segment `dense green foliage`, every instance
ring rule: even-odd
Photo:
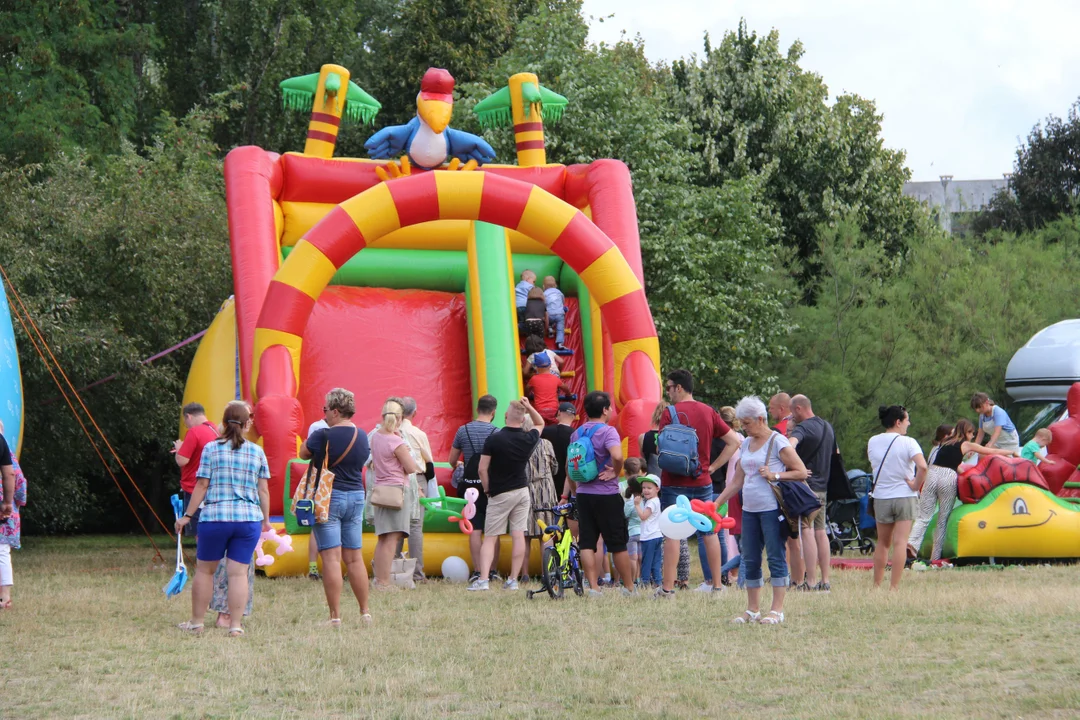
[[[148,54],[155,46],[155,33],[135,4],[113,0],[57,0],[50,2],[16,2],[0,15],[0,155],[35,163],[78,145],[94,156],[119,151],[121,140],[135,138],[143,115],[145,93],[144,72]]]
[[[1044,124],[1036,124],[1029,134],[1026,143],[1017,148],[1013,174],[1009,181],[1009,187],[995,195],[986,211],[976,218],[974,229],[980,233],[993,228],[1009,230],[1015,232],[1040,228],[1064,215],[1076,213],[1080,205],[1080,99],[1069,108],[1065,119],[1050,115]]]
[[[741,26],[671,67],[648,62],[641,41],[592,46],[579,0],[325,0],[255,0],[248,2],[130,0],[20,1],[0,24],[0,257],[76,386],[119,372],[119,379],[86,392],[91,409],[129,468],[160,509],[178,474],[167,452],[193,346],[146,367],[139,361],[205,328],[230,287],[221,157],[232,146],[251,143],[282,152],[302,146],[307,117],[282,110],[278,82],[336,61],[384,105],[375,126],[403,122],[413,113],[420,77],[429,65],[448,67],[458,80],[457,128],[482,132],[469,109],[517,72],[530,71],[571,102],[560,123],[546,126],[548,161],[570,164],[619,157],[631,170],[639,216],[646,287],[661,340],[664,365],[689,367],[700,380],[700,397],[718,404],[780,388],[810,394],[819,412],[834,421],[851,465],[859,464],[880,403],[901,402],[911,408],[917,437],[965,411],[970,392],[983,389],[1003,398],[1003,372],[1011,352],[1040,327],[1078,312],[1067,293],[1080,226],[1067,218],[1034,233],[961,240],[940,235],[921,208],[902,195],[904,153],[885,148],[874,102],[854,95],[831,97],[823,79],[800,68],[801,44],[782,50],[777,31],[760,37]],[[25,337],[19,337],[28,407],[24,464],[35,488],[25,515],[28,532],[131,527],[129,514]],[[1016,195],[1044,219],[1008,227],[1036,227],[1074,207],[1047,188],[1056,182],[1075,198],[1061,159],[1078,123],[1073,111],[1067,121],[1036,129],[1018,156],[1033,189]],[[344,127],[337,154],[361,157],[369,128]],[[505,129],[483,131],[503,162],[514,161],[513,133]]]
[[[793,309],[792,318],[799,328],[790,338],[791,357],[777,368],[782,386],[809,394],[818,413],[833,422],[850,465],[865,464],[865,441],[878,427],[876,410],[880,404],[901,404],[909,409],[912,421],[910,433],[925,443],[940,423],[973,416],[968,403],[972,392],[985,391],[1004,405],[1009,401],[1004,386],[1005,371],[1012,354],[1040,329],[1058,320],[1080,316],[1080,297],[1068,291],[1080,269],[1080,219],[1073,217],[1054,222],[1040,231],[1017,236],[997,234],[981,239],[959,239],[931,229],[912,238],[906,256],[891,256],[880,247],[866,243],[852,221],[822,233],[820,249],[822,270],[816,281],[818,303]]]
[[[873,102],[852,94],[840,94],[832,105],[828,104],[829,92],[821,77],[799,67],[803,46],[797,41],[783,54],[776,29],[761,38],[741,24],[735,33],[726,33],[718,46],[712,48],[707,35],[704,56],[674,63],[673,75],[679,90],[676,109],[693,124],[693,149],[703,157],[696,179],[700,184],[714,186],[746,176],[761,176],[765,195],[782,222],[784,242],[805,260],[816,257],[818,226],[845,216],[856,221],[869,240],[885,244],[893,253],[903,248],[906,235],[922,211],[913,200],[902,195],[902,185],[909,177],[902,152],[884,148],[881,136],[880,117]]]
[[[62,367],[77,387],[118,372],[118,379],[84,392],[84,399],[110,441],[147,496],[166,503],[177,473],[167,449],[177,430],[178,408],[194,345],[147,366],[139,361],[205,328],[231,289],[222,175],[216,147],[206,139],[210,120],[195,114],[181,124],[167,123],[157,141],[140,155],[127,145],[96,168],[80,153],[53,158],[44,173],[37,165],[0,171],[0,259]],[[26,336],[19,336],[26,407],[24,466],[33,483],[32,501],[23,514],[27,530],[102,530],[128,526],[133,519]],[[114,464],[128,494],[135,494]]]

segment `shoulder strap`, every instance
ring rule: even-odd
[[[764,461],[764,465],[767,467],[771,453],[773,447],[775,442],[775,439],[779,433],[773,431],[770,436],[770,438],[766,450]]]
[[[336,467],[350,452],[353,447],[358,436],[358,429],[354,427],[354,432],[351,440],[345,450],[338,459],[329,466],[329,468]],[[327,448],[327,457],[329,452],[329,441],[328,439]]]
[[[677,425],[681,424],[678,418],[678,413],[676,409],[674,404],[667,406],[668,413],[671,420],[671,423]]]
[[[876,486],[879,475],[883,468],[885,460],[890,452],[892,447],[899,438],[899,433],[894,439],[893,439],[882,458],[882,460],[877,471],[874,476],[871,487],[871,494]]]
[[[595,433],[602,425],[602,423],[596,423],[586,430],[583,430],[579,436],[579,440],[584,439],[591,439]]]
[[[463,427],[473,456],[476,454],[476,450],[474,442],[469,432],[468,427],[469,423],[466,423]]]

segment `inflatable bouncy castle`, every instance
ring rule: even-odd
[[[344,67],[325,65],[319,73],[282,82],[285,106],[311,114],[304,152],[280,154],[256,147],[236,147],[224,161],[234,292],[199,345],[183,400],[202,402],[216,420],[228,399],[245,398],[255,407],[255,432],[271,464],[271,512],[296,532],[288,515],[290,491],[307,468],[296,456],[310,423],[321,418],[324,393],[338,385],[356,393],[357,426],[372,428],[388,395],[412,395],[418,402],[417,424],[427,432],[436,461],[447,458],[456,428],[471,419],[476,397],[490,393],[499,399],[498,421],[507,403],[522,396],[522,353],[513,288],[524,269],[555,278],[568,305],[564,381],[579,399],[594,388],[608,391],[615,401],[614,423],[633,453],[660,395],[658,340],[644,290],[636,215],[628,168],[616,159],[569,166],[546,163],[544,125],[562,115],[568,100],[541,85],[535,74],[520,74],[474,109],[485,126],[512,125],[518,164],[493,164],[493,150],[482,138],[452,128],[453,77],[434,67],[424,75],[417,99],[417,116],[405,125],[381,129],[365,143],[372,159],[334,158],[334,147],[344,123],[371,122],[380,106],[352,80]],[[469,558],[466,539],[454,525],[430,510],[424,525],[442,536],[425,536],[425,567],[437,571],[444,556]],[[266,569],[274,574],[306,571],[306,545],[298,536],[294,551]],[[449,494],[449,469],[443,462],[436,475]]]

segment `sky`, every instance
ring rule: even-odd
[[[777,28],[783,49],[800,39],[805,50],[800,66],[822,76],[832,96],[848,91],[875,101],[883,117],[882,132],[887,147],[905,150],[913,181],[936,180],[945,173],[959,179],[996,179],[1011,171],[1016,149],[1037,122],[1052,114],[1062,118],[1080,95],[1080,43],[1075,41],[1080,23],[1080,2],[1036,0],[1026,2],[941,0],[932,1],[780,0],[584,0],[584,14],[591,17],[591,41],[614,43],[624,30],[630,38],[640,34],[650,61],[669,61],[701,52],[706,31],[715,45],[745,17],[749,29],[763,35]]]

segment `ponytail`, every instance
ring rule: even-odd
[[[228,403],[223,414],[222,427],[222,434],[218,441],[220,444],[231,443],[233,450],[237,449],[245,442],[244,432],[250,418],[250,413],[247,403],[243,401],[233,401]]]

